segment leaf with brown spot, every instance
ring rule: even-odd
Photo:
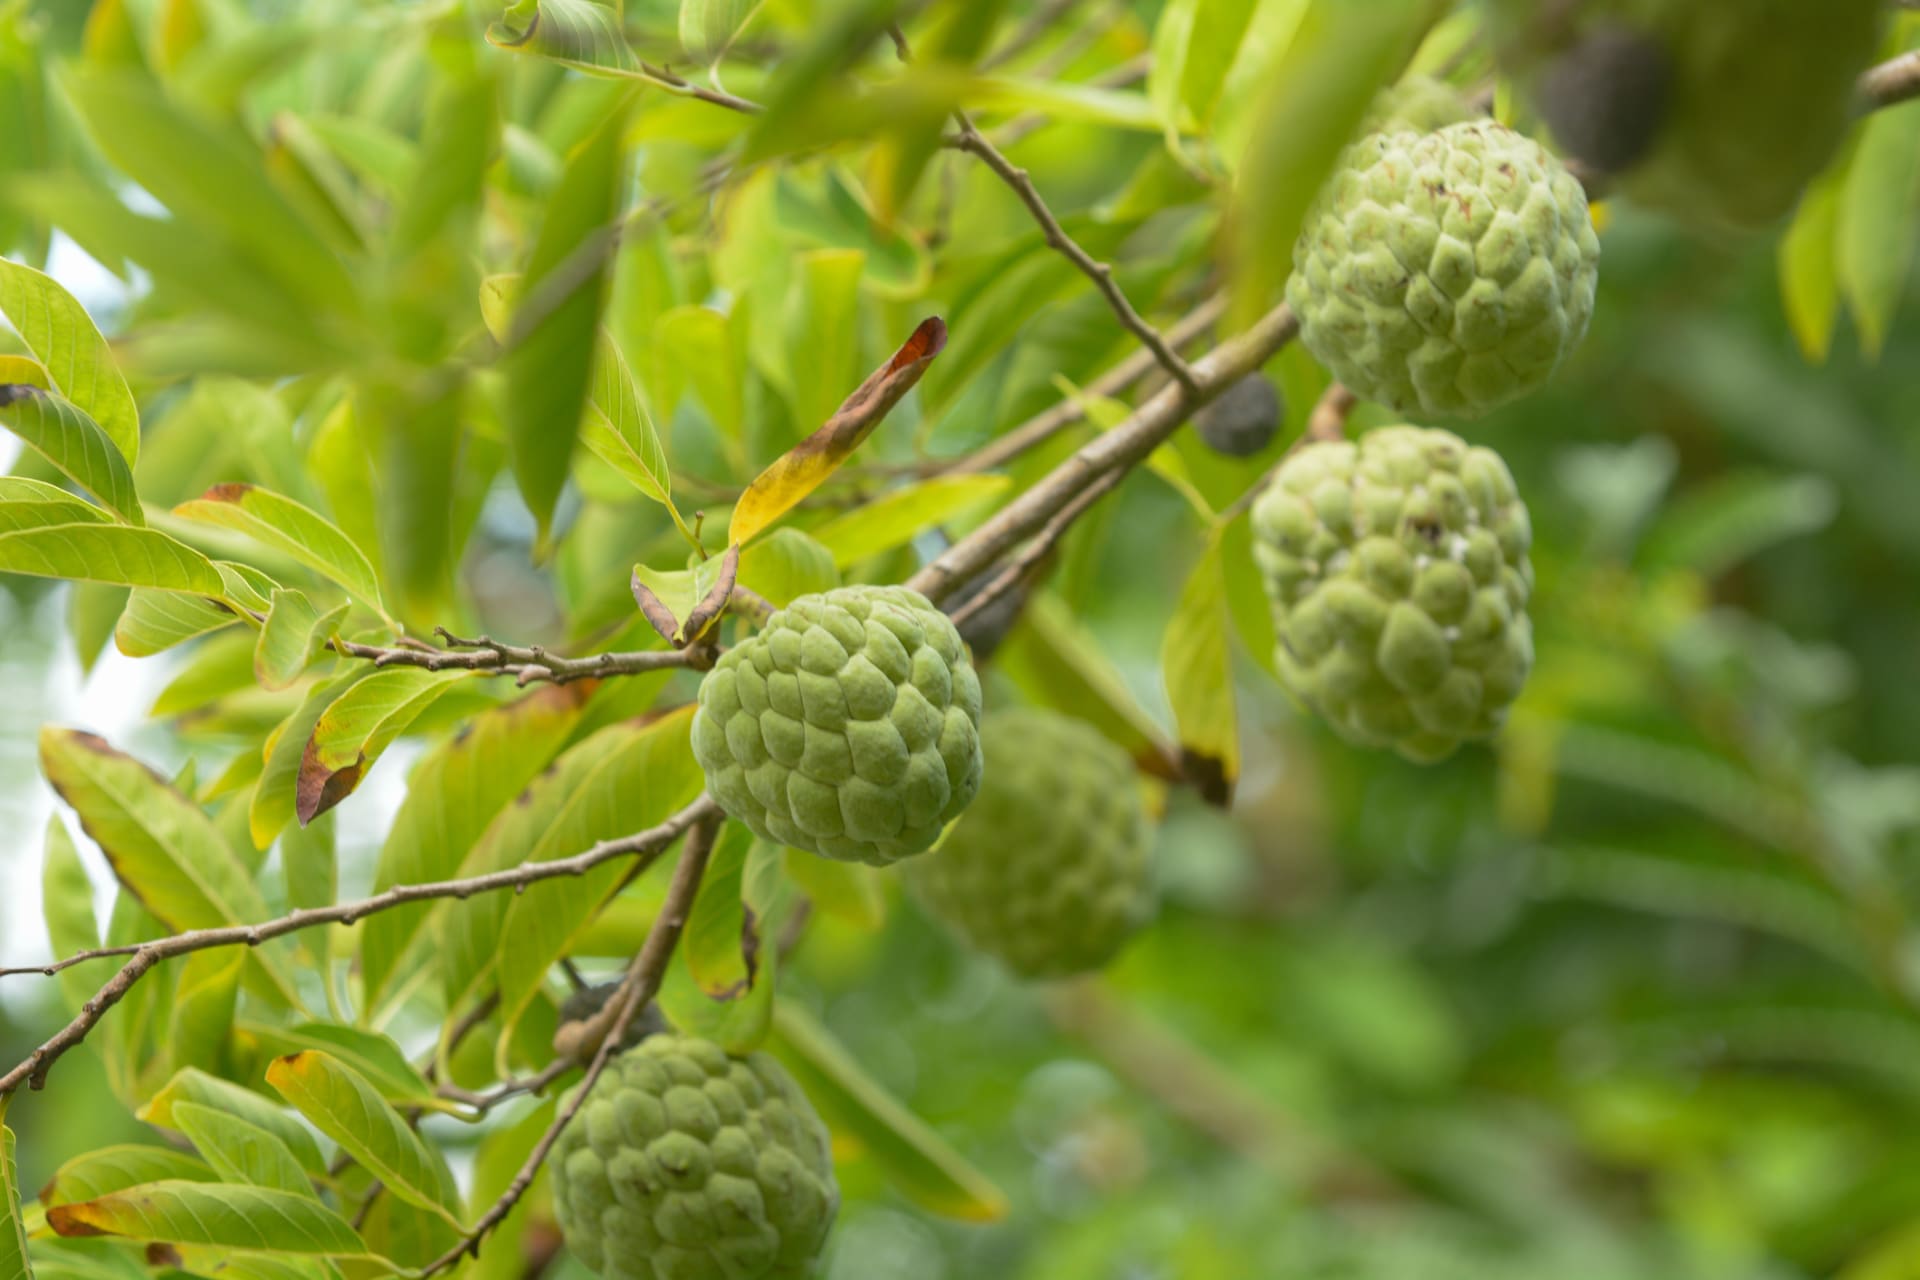
[[[297,816],[304,825],[349,795],[380,754],[420,716],[459,682],[472,677],[467,671],[436,672],[418,668],[391,668],[375,672],[346,691],[321,714],[302,753],[295,791]]]
[[[948,331],[939,316],[924,320],[901,348],[847,398],[829,421],[777,460],[756,478],[734,508],[727,541],[741,546],[762,532],[824,482],[855,450],[917,382],[945,346]]]

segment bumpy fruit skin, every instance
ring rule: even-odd
[[[974,806],[953,827],[935,852],[901,869],[916,898],[964,940],[1025,978],[1053,978],[1097,969],[1113,957],[1153,913],[1149,870],[1151,830],[1127,753],[1084,723],[1049,711],[1018,709],[990,714],[982,729],[987,761],[986,781]]]
[[[1260,454],[1272,442],[1284,417],[1284,400],[1275,384],[1263,374],[1255,373],[1243,377],[1226,388],[1216,399],[1197,414],[1194,421],[1195,430],[1205,444],[1214,451],[1227,457],[1244,458]]]
[[[692,733],[693,751],[719,807],[765,839],[840,860],[884,865],[930,848],[946,825],[970,804],[981,781],[981,685],[957,630],[926,598],[904,587],[854,586],[799,598],[773,615],[760,632],[727,651],[702,682]]]
[[[764,1053],[734,1059],[711,1041],[660,1033],[610,1061],[574,1120],[562,1131],[548,1158],[554,1204],[569,1250],[606,1280],[800,1280],[808,1276],[836,1216],[839,1200],[825,1125],[783,1068]]]
[[[1316,358],[1357,394],[1402,411],[1471,417],[1525,394],[1545,381],[1585,334],[1593,308],[1599,250],[1583,190],[1565,169],[1536,143],[1488,120],[1452,125],[1427,135],[1399,130],[1372,134],[1352,146],[1305,219],[1286,295],[1301,324],[1301,339]]]
[[[1408,76],[1378,94],[1363,120],[1360,132],[1364,134],[1391,128],[1426,133],[1454,124],[1472,120],[1479,114],[1458,90],[1440,79],[1424,76]]]
[[[1289,458],[1253,508],[1254,550],[1276,621],[1276,663],[1286,686],[1351,742],[1393,749],[1413,760],[1430,763],[1448,756],[1463,742],[1497,731],[1532,666],[1532,638],[1526,607],[1532,584],[1529,518],[1505,463],[1495,453],[1440,430],[1403,426],[1372,431],[1359,441],[1313,444]]]

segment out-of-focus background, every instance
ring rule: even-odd
[[[1235,668],[1244,772],[1228,812],[1174,788],[1157,841],[1161,918],[1097,984],[1028,988],[958,947],[889,886],[884,926],[817,919],[780,989],[817,1010],[871,1071],[1007,1189],[1013,1211],[992,1226],[948,1223],[913,1208],[857,1158],[842,1164],[848,1201],[824,1272],[834,1280],[1247,1280],[1251,1277],[1516,1280],[1903,1280],[1920,1275],[1920,350],[1920,308],[1903,288],[1875,357],[1843,316],[1829,349],[1810,359],[1785,318],[1775,237],[1706,242],[1621,204],[1607,209],[1599,301],[1590,337],[1548,389],[1465,430],[1509,462],[1533,513],[1537,668],[1502,738],[1430,769],[1345,746],[1289,704],[1257,648],[1259,596],[1235,569]],[[1081,383],[1128,348],[1082,280],[1051,268],[1003,189],[957,166],[950,240],[936,270],[856,299],[860,370],[899,340],[895,314],[945,314],[970,382],[929,385],[927,416],[891,422],[871,444],[878,461],[957,452],[1058,398],[1057,371]],[[266,712],[243,701],[153,710],[196,649],[133,660],[107,647],[86,671],[71,639],[69,589],[9,578],[0,594],[0,964],[44,958],[39,858],[53,799],[34,762],[43,722],[93,729],[161,770],[217,774]],[[1034,131],[1013,149],[1075,231],[1098,240],[1157,315],[1178,315],[1181,283],[1206,276],[1218,204],[1166,158],[1155,131],[1120,127],[1090,111]],[[1165,723],[1161,633],[1199,548],[1183,498],[1143,474],[1076,532],[1052,585],[1136,698]],[[71,1153],[143,1131],[107,1097],[99,1061],[74,1053],[50,1089],[13,1109],[29,1189]],[[490,627],[551,626],[555,595],[527,566],[528,521],[501,484],[482,515],[465,568]],[[338,812],[341,894],[362,892],[417,748],[402,742]],[[61,237],[48,264],[112,335],[141,314],[145,273],[117,278]],[[1144,52],[1159,4],[1117,5],[1052,74],[1086,80]],[[29,976],[0,983],[0,1063],[10,1064],[60,1021],[57,985]],[[1296,432],[1325,379],[1296,346],[1270,364]],[[619,549],[672,542],[656,508],[606,501]],[[692,180],[704,139],[660,144],[640,183]],[[755,223],[768,253],[814,251],[826,229]],[[671,455],[712,425],[692,394],[669,412]],[[1205,476],[1229,495],[1256,479],[1268,457]],[[1018,269],[1020,294],[994,296],[983,279]],[[110,876],[81,839],[104,913]],[[681,250],[710,231],[696,218],[674,228]],[[458,1153],[471,1139],[447,1125],[432,1131]],[[178,391],[160,385],[159,437]],[[989,688],[1022,697],[1017,672]],[[1363,406],[1355,430],[1387,421]]]

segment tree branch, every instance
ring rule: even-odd
[[[573,857],[524,865],[471,878],[397,886],[375,896],[329,907],[302,909],[260,924],[193,930],[138,944],[89,950],[43,966],[0,970],[0,976],[27,973],[50,975],[88,960],[127,955],[124,966],[87,1001],[75,1018],[0,1079],[0,1098],[15,1092],[23,1082],[40,1089],[54,1061],[81,1042],[106,1012],[121,1000],[136,982],[163,960],[198,951],[227,946],[255,946],[288,933],[325,924],[347,924],[409,902],[443,898],[464,899],[480,893],[517,888],[551,878],[581,875],[598,865],[617,858],[640,855],[656,856],[691,827],[717,818],[718,808],[704,795],[665,821],[643,832],[600,843]]]
[[[1218,347],[1192,367],[1194,390],[1171,384],[1118,425],[1096,437],[974,531],[913,575],[906,584],[937,602],[974,577],[1017,544],[1043,529],[1056,513],[1084,489],[1113,472],[1124,471],[1142,461],[1193,414],[1233,382],[1256,369],[1296,335],[1299,323],[1284,302],[1261,318],[1252,328]]]
[[[529,1189],[560,1135],[579,1112],[640,1009],[657,994],[666,966],[678,942],[698,892],[720,823],[717,811],[704,814],[691,826],[664,903],[617,991],[602,1013],[612,1011],[611,1023],[592,1058],[580,1085],[559,1111],[505,1191],[454,1247],[419,1273],[427,1278],[454,1266],[466,1255],[477,1257],[482,1239],[504,1219]]]
[[[1112,470],[1082,490],[1057,511],[1019,553],[1009,558],[990,580],[950,615],[956,627],[961,626],[1014,589],[1043,561],[1076,521],[1122,482],[1129,473],[1126,468]]]
[[[1083,396],[1069,398],[998,437],[975,452],[954,460],[932,465],[928,474],[969,474],[995,469],[1084,418],[1088,401],[1115,396],[1136,383],[1158,366],[1152,351],[1142,349],[1087,385]],[[1226,294],[1217,295],[1202,304],[1167,330],[1167,341],[1176,347],[1186,344],[1218,322],[1228,306]]]
[[[341,655],[371,660],[377,667],[406,666],[434,670],[467,670],[514,677],[520,686],[541,682],[562,684],[581,679],[640,673],[676,668],[708,669],[712,662],[712,651],[701,645],[682,650],[607,652],[576,659],[553,654],[542,647],[504,644],[486,636],[466,640],[452,635],[443,628],[435,629],[451,648],[441,648],[411,641],[393,646],[375,646],[337,639],[331,646]]]
[[[1858,82],[1858,95],[1864,113],[1900,104],[1920,96],[1920,51],[1912,51],[1897,56],[1866,71]]]

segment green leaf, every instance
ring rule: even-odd
[[[177,506],[174,515],[237,531],[317,572],[385,616],[378,580],[367,556],[339,528],[314,511],[280,494],[247,483],[225,483],[212,486],[202,497]]]
[[[346,691],[317,719],[301,759],[296,784],[296,814],[304,824],[349,796],[386,748],[456,683],[474,678],[470,671],[434,671],[410,667],[378,669]]]
[[[683,385],[689,385],[721,436],[737,448],[744,437],[746,412],[744,399],[747,377],[726,315],[704,306],[680,306],[661,313],[652,326],[653,345],[665,384],[676,389],[671,402],[658,402],[661,413],[670,418],[679,398],[676,390]]]
[[[508,1189],[552,1121],[555,1105],[551,1100],[535,1108],[514,1123],[496,1128],[481,1141],[475,1160],[471,1201],[476,1204],[491,1204]],[[489,1237],[489,1244],[465,1273],[469,1280],[524,1280],[526,1253],[522,1245],[535,1218],[534,1210],[545,1190],[546,1165],[542,1165],[528,1191]]]
[[[0,1099],[0,1280],[34,1280],[34,1271],[30,1260],[18,1186],[15,1153],[16,1140],[13,1131],[3,1123],[10,1097]]]
[[[161,1180],[218,1181],[218,1174],[203,1161],[173,1148],[151,1145],[115,1144],[78,1155],[61,1166],[41,1190],[39,1199],[46,1207],[95,1199],[133,1186]]]
[[[657,1000],[673,1024],[687,1033],[718,1042],[730,1052],[745,1053],[762,1044],[770,1026],[778,956],[776,947],[764,945],[768,930],[777,927],[762,868],[778,862],[778,849],[757,842],[745,828],[731,822],[723,829],[689,916],[677,957],[666,974]]]
[[[444,1216],[458,1231],[459,1192],[439,1155],[423,1141],[369,1081],[327,1053],[315,1049],[278,1058],[267,1068],[266,1080],[312,1122],[378,1178],[389,1191],[409,1203]]]
[[[374,671],[370,664],[359,664],[338,677],[310,688],[297,709],[269,736],[263,750],[265,765],[250,804],[250,830],[256,849],[267,849],[287,823],[296,817],[298,775],[314,728],[328,707],[361,679],[369,677]]]
[[[486,711],[467,722],[462,733],[430,750],[410,775],[406,797],[392,823],[374,874],[373,892],[381,892],[397,884],[430,882],[454,877],[492,819],[544,769],[578,723],[587,689],[584,683],[546,687],[502,707]],[[419,902],[376,914],[361,924],[360,961],[367,1008],[381,1008],[397,975],[437,964],[426,926],[436,907]],[[409,955],[418,952],[418,965],[405,963]]]
[[[284,1142],[270,1132],[243,1119],[200,1104],[178,1101],[172,1109],[173,1121],[224,1180],[309,1196],[314,1194],[311,1180]]]
[[[275,1135],[293,1154],[309,1175],[323,1175],[329,1167],[309,1129],[260,1094],[192,1068],[180,1069],[138,1112],[138,1118],[149,1124],[174,1129],[173,1107],[184,1101],[204,1106],[238,1117]]]
[[[876,929],[885,921],[886,907],[885,894],[875,868],[817,856],[802,851],[789,849],[784,853],[785,872],[821,912],[864,930]]]
[[[265,1252],[357,1257],[366,1255],[365,1243],[344,1219],[307,1196],[262,1188],[163,1180],[124,1190],[86,1202],[56,1206],[48,1211],[48,1221],[55,1231],[64,1236],[114,1235],[141,1240],[208,1245]]]
[[[1006,491],[1012,480],[1003,475],[962,475],[938,477],[909,485],[874,500],[811,531],[812,537],[831,551],[835,565],[844,570],[904,545],[931,528],[963,517]]]
[[[216,597],[223,596],[226,584],[208,557],[158,530],[88,522],[40,526],[0,533],[0,572],[160,589]],[[0,529],[7,529],[22,511],[38,504],[25,504],[10,512],[0,507]]]
[[[1190,116],[1204,121],[1211,111],[1235,59],[1257,4],[1252,0],[1172,0],[1161,12],[1153,34],[1147,96],[1167,135],[1169,146],[1178,151],[1181,132]]]
[[[595,0],[515,0],[487,30],[487,41],[505,49],[535,54],[591,70],[613,71],[634,69],[638,61],[622,33],[619,6]]]
[[[95,735],[46,725],[39,734],[42,769],[57,792],[75,810],[89,836],[99,844],[120,880],[158,920],[174,930],[257,923],[271,915],[248,873],[205,813],[143,764],[123,754]],[[278,963],[275,949],[266,946],[253,952],[283,990],[292,991],[292,981]]]
[[[678,28],[682,47],[688,55],[703,65],[711,64],[720,58],[740,30],[759,7],[761,0],[681,0],[678,19]]]
[[[254,662],[256,678],[263,687],[276,690],[290,687],[326,648],[350,607],[343,602],[322,614],[305,594],[296,590],[280,589],[272,592],[267,618],[257,639]]]
[[[597,842],[652,827],[694,799],[705,784],[690,748],[691,707],[686,707],[624,734],[624,740],[576,785],[515,863],[546,861],[583,852]],[[616,859],[578,877],[561,877],[532,884],[511,898],[500,930],[496,971],[500,992],[501,1046],[503,1052],[516,1025],[538,993],[549,969],[567,952],[573,936],[620,884],[631,868]]]
[[[1164,635],[1161,656],[1164,681],[1179,730],[1185,771],[1197,778],[1208,797],[1224,804],[1239,773],[1239,748],[1228,634],[1230,622],[1219,536],[1211,538],[1187,582]]]
[[[783,607],[802,595],[822,592],[840,586],[841,579],[832,553],[809,535],[790,528],[780,528],[755,543],[742,554],[736,580],[761,595],[774,605]]]
[[[0,384],[0,423],[31,445],[68,476],[89,491],[130,524],[144,523],[130,465],[106,432],[78,407],[55,393],[26,383]]]
[[[334,903],[338,890],[337,852],[333,820],[324,815],[312,823],[287,829],[280,838],[279,844],[289,907],[296,909],[324,907]],[[326,935],[322,932],[314,942],[323,946]],[[250,833],[245,843],[251,846]]]
[[[391,1103],[413,1105],[438,1105],[432,1087],[390,1038],[377,1032],[322,1022],[307,1022],[288,1027],[243,1021],[240,1029],[270,1055],[286,1056],[307,1051],[321,1051],[368,1081]]]
[[[569,470],[574,442],[592,388],[594,356],[609,260],[616,242],[613,232],[621,196],[625,110],[615,110],[573,154],[546,207],[540,231],[525,272],[502,363],[507,383],[503,411],[511,447],[512,466],[521,492],[535,516],[542,545],[546,539],[554,507]],[[541,6],[545,18],[554,6]]]
[[[348,316],[358,311],[358,284],[325,240],[286,200],[268,178],[261,156],[249,140],[229,129],[193,114],[171,100],[154,80],[122,73],[95,71],[69,75],[65,85],[102,150],[115,165],[173,212],[180,223],[222,243],[247,261],[253,274],[264,274],[308,308],[311,316]]]
[[[53,389],[97,424],[129,466],[136,460],[139,452],[139,422],[135,402],[106,342],[81,305],[57,281],[29,267],[0,258],[0,310],[47,372]]]
[[[1910,104],[1873,113],[1865,122],[1847,174],[1838,217],[1837,257],[1839,278],[1868,355],[1877,359],[1884,346],[1893,317],[1899,305],[1914,252],[1913,222],[1920,185],[1920,108]]]
[[[114,635],[116,647],[124,654],[135,657],[150,656],[202,635],[241,623],[240,615],[225,605],[204,597],[163,590],[136,588],[130,592],[128,604],[115,625]]]
[[[98,948],[100,940],[93,902],[93,885],[70,834],[59,816],[48,817],[42,873],[43,916],[54,955],[63,957]],[[62,970],[56,977],[66,1008],[74,1014],[122,962],[108,958]]]
[[[1640,559],[1651,568],[1683,566],[1711,578],[1721,574],[1778,543],[1815,533],[1828,526],[1839,512],[1839,496],[1831,482],[1820,476],[1736,472],[1714,479],[1670,503],[1644,538]]]
[[[757,957],[746,952],[749,926],[742,897],[744,868],[754,841],[752,834],[739,824],[728,823],[716,843],[681,939],[685,962],[702,992],[715,999],[732,999],[744,994],[752,983]],[[757,951],[757,928],[753,936],[753,948]]]
[[[1781,238],[1777,255],[1783,304],[1802,354],[1811,362],[1824,363],[1829,353],[1840,301],[1837,244],[1846,169],[1840,167],[1820,177],[1808,188],[1786,233]]]
[[[1086,721],[1129,752],[1144,769],[1160,776],[1177,776],[1160,727],[1127,688],[1125,678],[1101,652],[1061,600],[1050,594],[1040,594],[1030,599],[1020,622],[995,655],[995,667],[1005,674],[1033,701]]]
[[[816,1019],[789,1001],[777,1005],[769,1049],[790,1069],[803,1090],[831,1127],[857,1139],[903,1195],[930,1212],[965,1221],[986,1222],[1000,1220],[1007,1212],[1006,1197],[993,1183],[928,1126],[894,1099]]]
[[[1266,88],[1253,117],[1246,153],[1239,166],[1234,223],[1235,304],[1239,315],[1248,319],[1264,312],[1283,285],[1291,260],[1285,248],[1294,244],[1307,211],[1379,89],[1394,80],[1444,6],[1436,0],[1381,0],[1358,6],[1346,0],[1311,0],[1290,41],[1259,78]]]
[[[175,1068],[194,1065],[217,1071],[225,1070],[229,1057],[228,1050],[246,950],[221,948],[191,953],[173,970],[173,1002],[163,1044],[169,1061]]]

